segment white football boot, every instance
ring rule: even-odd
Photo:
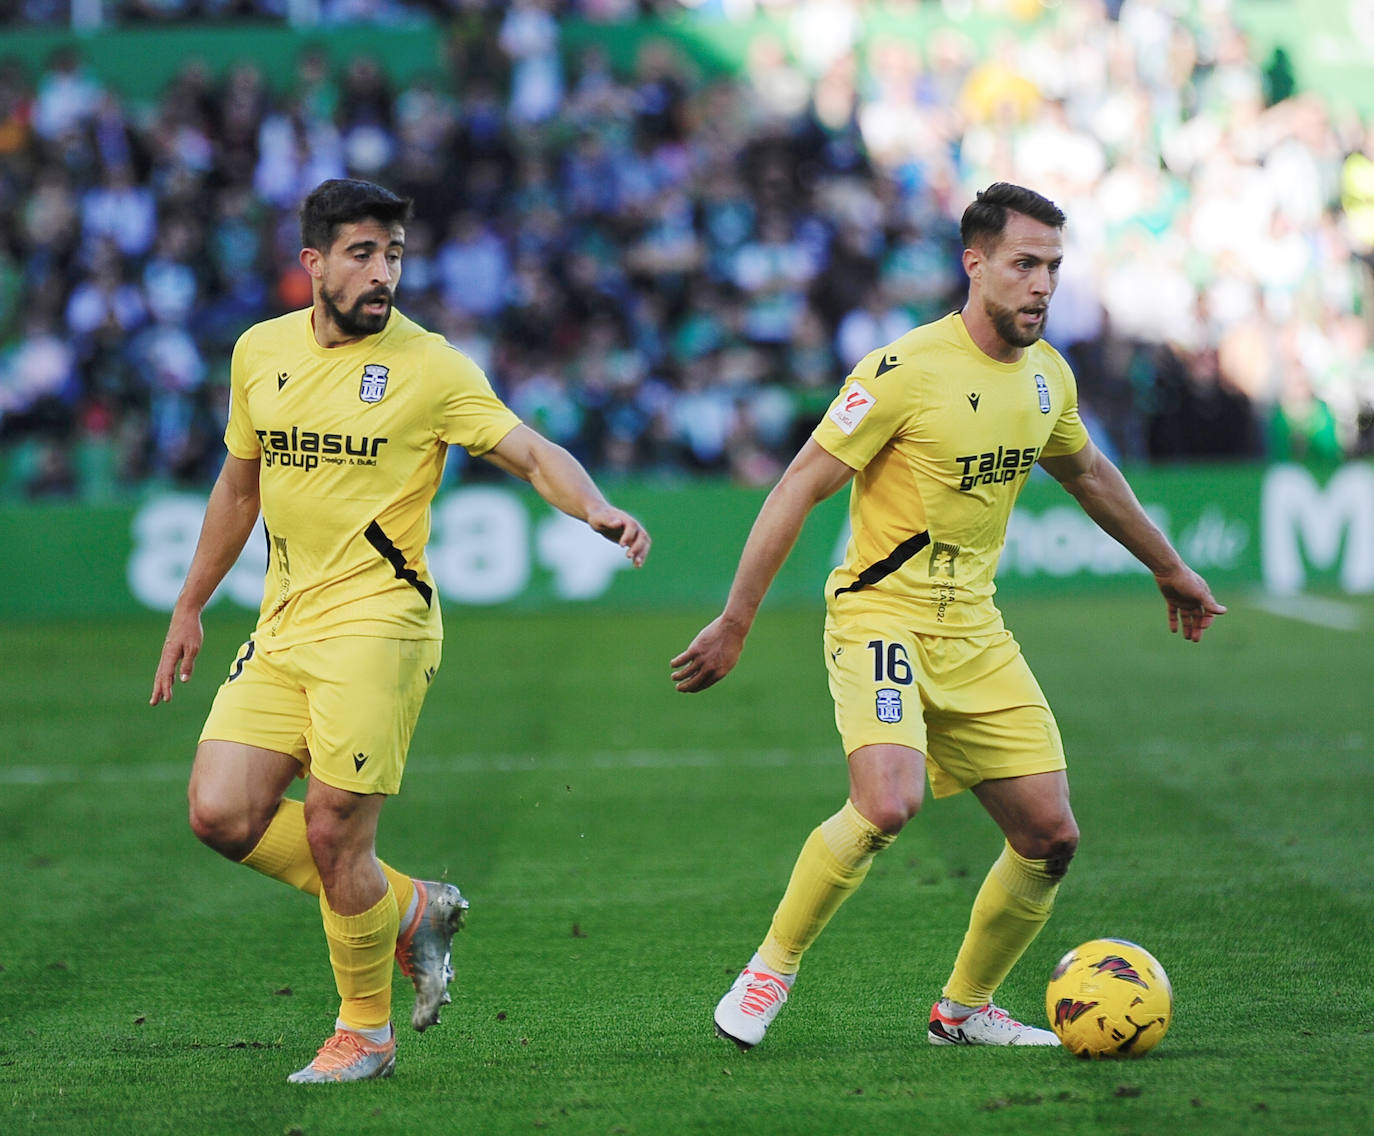
[[[334,1035],[324,1043],[311,1063],[289,1076],[288,1082],[298,1084],[338,1083],[390,1077],[394,1071],[396,1047],[394,1030],[386,1043],[374,1043],[359,1033],[338,1026]]]
[[[943,999],[932,1006],[928,1030],[928,1041],[934,1045],[1059,1046],[1061,1042],[1052,1031],[1031,1026],[1012,1019],[1004,1010],[990,1003],[963,1017],[956,1016],[950,1009],[947,1001]]]
[[[717,1035],[733,1042],[743,1051],[751,1048],[762,1040],[768,1028],[789,997],[789,984],[779,977],[766,971],[745,968],[740,974],[718,1004],[713,1015]]]

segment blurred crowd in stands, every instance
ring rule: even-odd
[[[1100,443],[1122,461],[1280,459],[1332,461],[1374,451],[1371,252],[1374,247],[1374,125],[1294,88],[1281,54],[1257,60],[1223,2],[1070,0],[980,49],[953,24],[918,41],[865,35],[863,4],[835,0],[759,3],[775,20],[751,38],[742,70],[716,75],[664,38],[646,37],[632,67],[615,69],[599,46],[565,51],[562,20],[634,21],[656,6],[630,2],[317,0],[316,14],[339,21],[426,17],[446,44],[447,73],[398,85],[377,54],[337,62],[306,45],[291,76],[266,75],[247,58],[220,74],[190,62],[151,106],[99,83],[76,44],[40,61],[0,57],[0,440],[19,492],[38,498],[117,492],[151,483],[206,486],[221,461],[229,351],[249,323],[309,303],[294,212],[302,195],[325,177],[363,176],[415,198],[398,307],[475,358],[518,414],[605,474],[720,474],[754,485],[776,477],[856,359],[914,325],[960,306],[965,289],[956,222],[974,191],[997,179],[1032,185],[1067,210],[1066,259],[1048,330],[1078,374],[1082,404]],[[148,18],[284,12],[286,3],[138,0],[125,13]],[[735,19],[752,3],[697,4],[699,19]],[[24,18],[64,17],[65,3],[26,0]]]

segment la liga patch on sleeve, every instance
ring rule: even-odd
[[[844,434],[850,435],[877,401],[858,381],[854,381],[842,391],[840,396],[832,403],[828,416]]]

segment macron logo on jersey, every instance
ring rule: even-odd
[[[850,435],[877,401],[859,382],[855,381],[848,386],[830,408],[828,415],[845,435]]]

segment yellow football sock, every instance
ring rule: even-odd
[[[321,880],[307,841],[303,803],[291,798],[284,798],[260,841],[240,863],[252,869],[317,897],[321,894]]]
[[[363,913],[350,916],[339,915],[330,908],[326,898],[321,896],[320,904],[331,963],[341,1001],[338,1018],[348,1028],[356,1030],[382,1028],[390,1021],[392,964],[399,918],[393,889],[388,882],[387,891],[379,902]]]
[[[767,966],[781,975],[796,974],[804,951],[812,944],[840,906],[866,877],[876,853],[889,846],[896,837],[873,826],[848,799],[842,809],[812,831],[803,847],[765,939],[757,952]]]
[[[1020,856],[1008,844],[992,867],[975,899],[969,925],[943,995],[955,1002],[975,1007],[984,1005],[1046,923],[1053,908],[1060,880],[1050,875],[1044,860],[1029,860]]]
[[[321,880],[308,845],[303,803],[292,798],[284,798],[261,840],[241,863],[265,875],[280,880],[317,898],[321,892]],[[415,894],[413,880],[382,862],[381,866],[395,892],[398,911],[405,914]]]
[[[379,861],[379,865],[386,876],[394,895],[399,919],[405,917],[416,894],[415,884],[412,878],[397,871],[384,862]]]

